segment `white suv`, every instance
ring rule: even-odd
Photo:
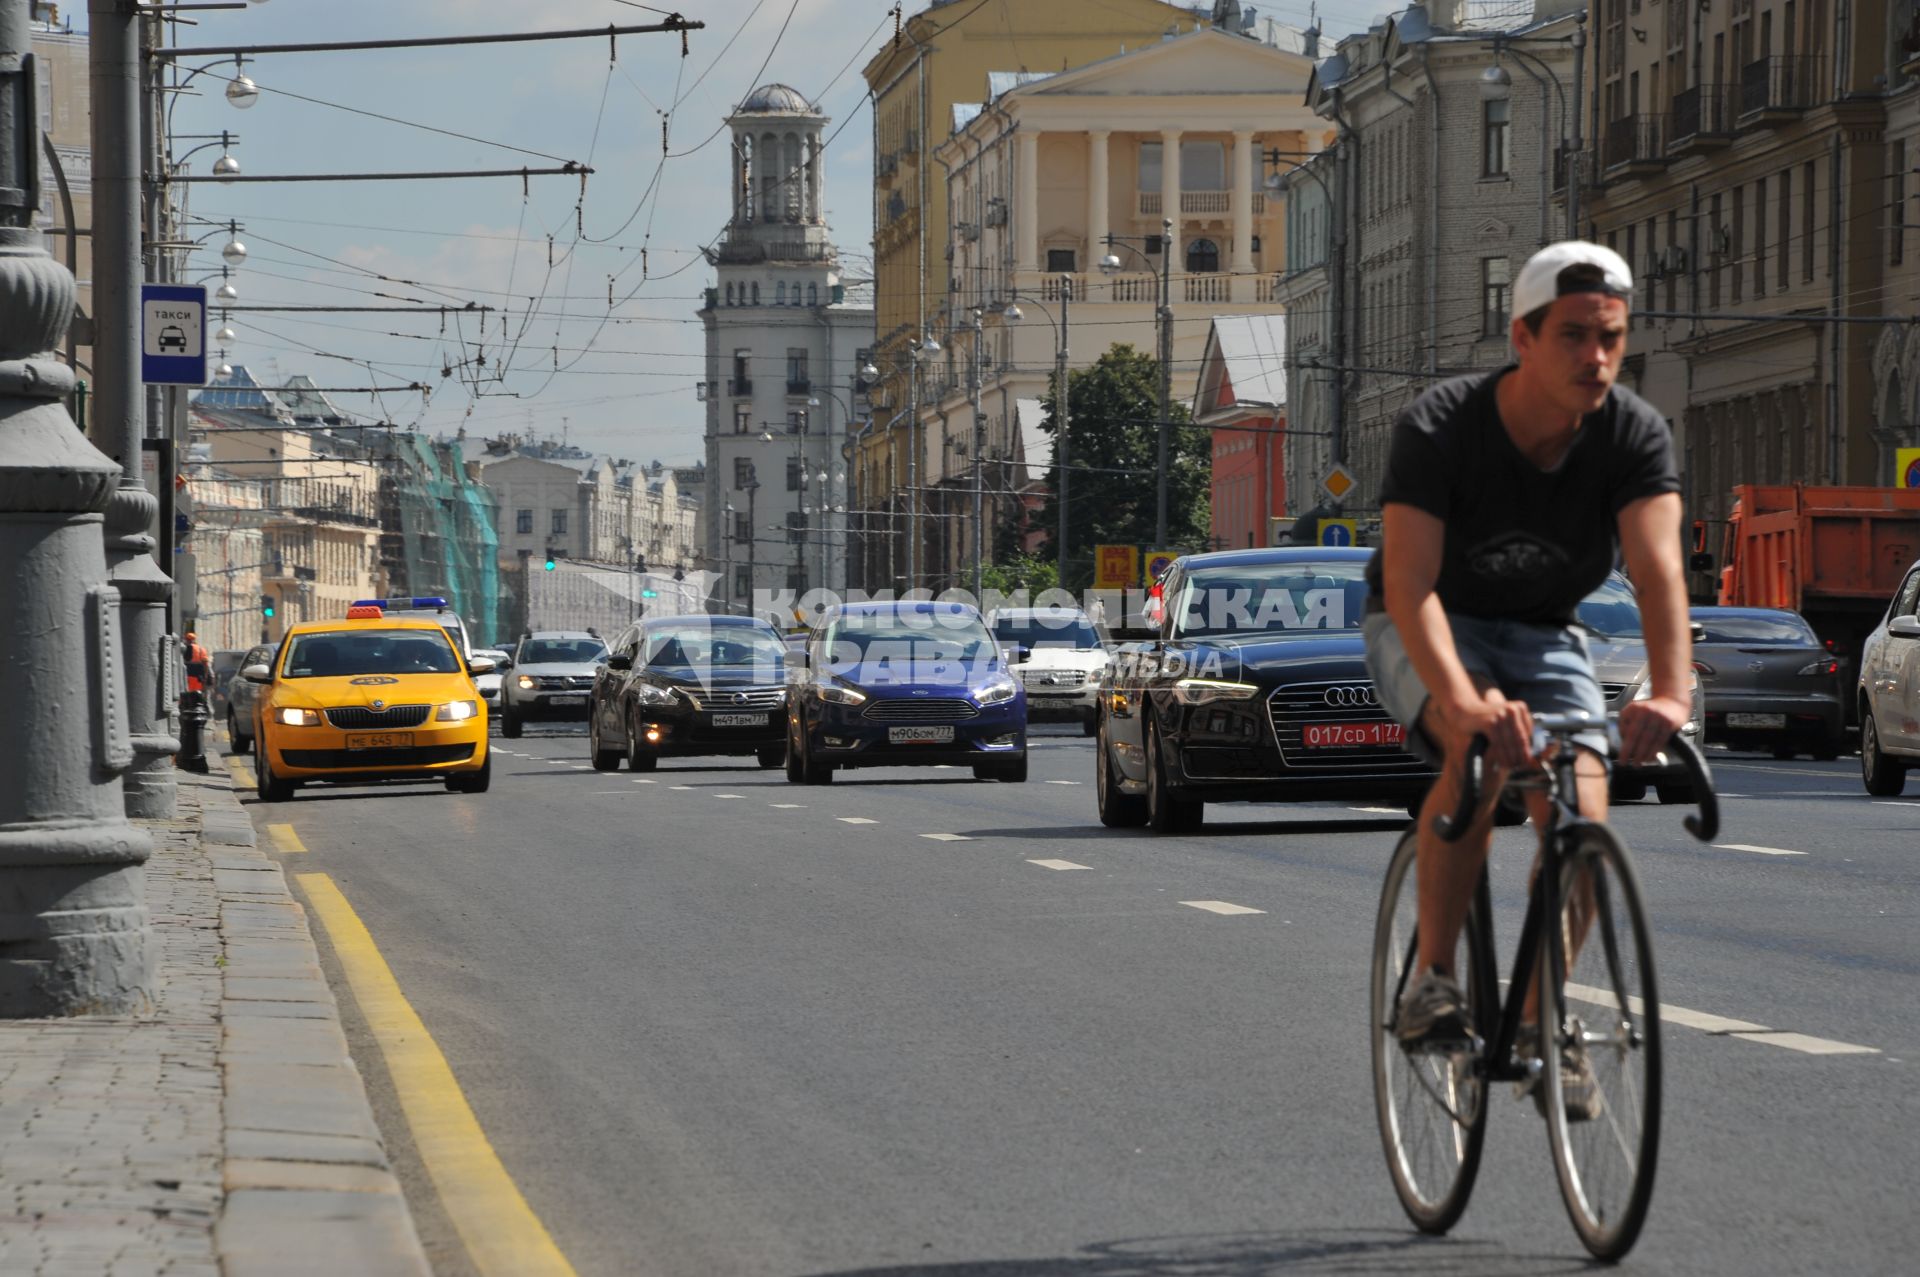
[[[990,614],[987,622],[996,641],[1006,653],[1009,669],[1025,686],[1029,721],[1067,720],[1082,722],[1084,735],[1097,734],[1099,684],[1110,657],[1101,635],[1085,613],[1075,608],[1001,608]]]
[[[1880,625],[1867,637],[1862,654],[1858,692],[1861,726],[1860,756],[1864,786],[1870,795],[1890,798],[1903,792],[1906,771],[1920,764],[1920,642],[1920,562],[1909,569]]]

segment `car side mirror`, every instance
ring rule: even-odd
[[[1689,625],[1690,637],[1693,644],[1705,643],[1707,635],[1704,624],[1693,620]]]
[[[1889,636],[1913,639],[1920,639],[1920,616],[1907,615],[1894,618],[1889,623],[1888,630]]]
[[[1709,552],[1695,552],[1689,555],[1687,562],[1688,570],[1694,572],[1713,572],[1715,565],[1715,556]]]
[[[608,669],[619,671],[627,671],[632,669],[633,662],[630,655],[623,653],[617,653],[608,656],[605,663]]]
[[[470,673],[477,676],[495,672],[497,665],[492,659],[484,657],[473,657],[469,663]]]
[[[263,662],[243,668],[240,672],[241,676],[245,681],[262,684],[266,684],[272,681],[271,667]]]

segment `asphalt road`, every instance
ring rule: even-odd
[[[1388,1182],[1373,1119],[1366,1033],[1366,966],[1380,869],[1404,819],[1338,805],[1211,808],[1205,831],[1173,839],[1104,830],[1095,820],[1090,741],[1041,728],[1030,784],[975,783],[962,770],[859,772],[812,789],[734,761],[669,763],[648,777],[590,772],[579,735],[497,740],[492,793],[474,798],[414,787],[310,792],[255,819],[292,824],[308,851],[286,856],[289,869],[330,874],[363,919],[446,1057],[505,1166],[578,1272],[595,1274],[1146,1275],[1561,1273],[1586,1266],[1555,1189],[1543,1125],[1530,1106],[1499,1093],[1473,1205],[1450,1238],[1422,1239],[1406,1225]],[[1718,787],[1728,795],[1720,848],[1692,843],[1675,808],[1628,804],[1614,822],[1636,851],[1654,916],[1663,999],[1669,1007],[1749,1022],[1793,1037],[1727,1036],[1668,1020],[1665,1132],[1653,1215],[1625,1270],[1654,1273],[1905,1273],[1920,1245],[1915,1062],[1920,1060],[1920,803],[1865,798],[1855,765],[1715,756]],[[362,1030],[354,1041],[436,1264],[449,1275],[468,1265],[412,1150],[376,1052]],[[1495,881],[1502,944],[1517,934],[1531,831],[1501,833]]]

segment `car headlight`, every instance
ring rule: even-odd
[[[830,679],[824,679],[818,684],[819,698],[829,703],[856,707],[869,699],[865,693],[849,685]]]
[[[673,689],[650,684],[641,684],[638,688],[638,698],[643,704],[657,706],[673,705],[679,701],[678,693]]]
[[[524,690],[533,690],[536,686],[536,681],[534,677],[526,674],[520,674],[517,679],[517,683],[520,688]]]
[[[1173,689],[1175,696],[1183,705],[1196,706],[1224,700],[1248,700],[1260,691],[1256,686],[1243,683],[1202,678],[1183,678],[1175,682]]]
[[[321,725],[321,715],[313,709],[281,708],[275,711],[276,720],[285,725],[299,727],[308,727]]]
[[[436,711],[435,720],[441,722],[462,722],[474,718],[478,711],[474,701],[456,701],[440,705]]]
[[[1009,676],[1003,675],[974,690],[973,696],[982,706],[1003,703],[1014,698],[1018,691],[1018,684]]]

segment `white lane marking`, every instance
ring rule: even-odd
[[[1663,1004],[1660,1017],[1666,1022],[1681,1025],[1714,1034],[1766,1044],[1815,1055],[1880,1054],[1879,1049],[1834,1041],[1793,1032],[1779,1031],[1754,1023]],[[1565,986],[1569,996],[1584,1002],[1607,1006],[1613,1002],[1613,994],[1596,987],[1570,983]],[[1629,995],[1629,1008],[1638,1014],[1643,1010],[1642,999]]]
[[[1239,915],[1262,914],[1266,911],[1217,900],[1191,900],[1178,902],[1187,906],[1221,915]]]
[[[789,810],[798,809],[803,809],[806,805],[794,803],[775,803],[769,805],[775,809]]]
[[[559,766],[566,766],[570,765],[567,760],[561,759],[547,759],[548,765]]]
[[[571,769],[584,771],[591,770],[590,764],[574,764]]]
[[[653,785],[659,783],[653,779],[640,778],[634,778],[631,783],[642,785]]]
[[[1873,800],[1872,805],[1880,805],[1913,808],[1920,807],[1920,802],[1881,800]]]
[[[1374,814],[1381,814],[1397,816],[1406,816],[1405,808],[1395,808],[1372,806],[1353,806],[1348,809],[1355,812]]]
[[[1080,781],[1066,780],[1050,780],[1044,783],[1053,785],[1068,786],[1078,786],[1084,783]]]
[[[606,790],[608,791],[590,791],[591,794],[596,796],[603,795],[623,794],[627,791]]]
[[[745,795],[729,793],[718,793],[711,796],[723,799],[743,799]]]
[[[1032,859],[1027,863],[1052,870],[1061,871],[1090,869],[1091,867],[1060,859]]]
[[[1716,849],[1731,850],[1771,856],[1803,856],[1807,854],[1803,851],[1746,844],[1712,844]]]
[[[847,823],[853,825],[870,825],[878,823],[872,819],[857,817],[840,817],[836,819],[842,823]]]
[[[918,836],[927,839],[945,842],[972,841],[972,837],[949,833],[926,833]]]
[[[1813,1055],[1841,1055],[1880,1054],[1879,1049],[1829,1040],[1791,1032],[1776,1032],[1734,1034],[1742,1039],[1773,1045]]]
[[[669,787],[673,790],[678,791],[692,791],[695,787],[688,785],[677,785]]]

